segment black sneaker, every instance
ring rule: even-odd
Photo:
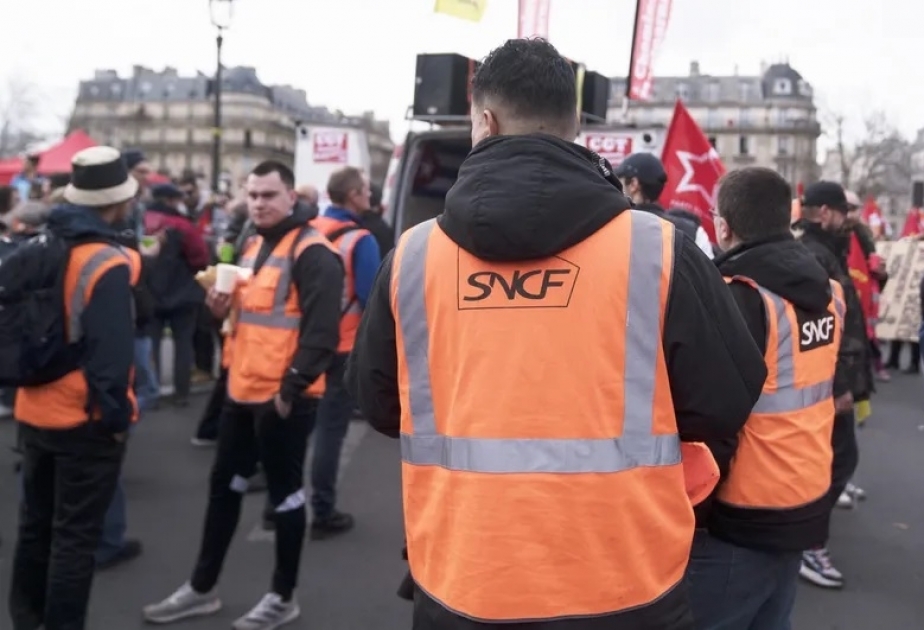
[[[267,505],[264,509],[263,514],[263,529],[268,532],[276,531],[276,513],[271,505]]]
[[[327,516],[323,518],[314,518],[311,523],[310,536],[312,540],[320,540],[332,537],[346,532],[350,530],[354,527],[355,522],[352,515],[335,510]]]
[[[113,568],[130,561],[138,557],[142,554],[143,548],[142,543],[136,539],[126,539],[121,549],[109,559],[96,565],[96,570],[105,570]]]

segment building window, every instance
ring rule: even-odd
[[[749,126],[751,122],[750,111],[748,108],[739,108],[739,126],[744,127]]]
[[[719,101],[720,93],[720,84],[716,82],[712,82],[707,85],[707,97],[708,101],[714,103]]]
[[[717,128],[720,124],[720,118],[719,111],[714,108],[708,108],[706,116],[706,128]]]
[[[120,83],[113,83],[110,88],[112,93],[116,95],[118,95],[122,92],[122,87]]]
[[[750,155],[749,146],[749,136],[739,136],[739,155],[745,156]]]
[[[750,83],[746,82],[741,82],[739,85],[739,98],[741,102],[747,102],[751,100],[751,87]]]
[[[777,141],[777,154],[780,156],[788,156],[792,154],[792,138],[788,136],[778,136]]]
[[[94,85],[89,87],[89,91],[90,95],[96,97],[94,96],[98,96],[99,92],[99,90],[98,86]]]
[[[801,96],[810,97],[812,96],[812,89],[810,85],[804,80],[799,80],[799,93]]]
[[[151,90],[153,85],[149,82],[143,82],[140,87],[140,90],[142,94],[148,94]]]
[[[245,149],[251,149],[253,145],[252,140],[252,133],[250,129],[246,129],[244,132],[243,145]]]
[[[679,83],[676,88],[676,97],[683,101],[689,100],[689,86],[684,83]]]
[[[792,92],[792,84],[790,80],[785,78],[779,78],[775,80],[773,90],[774,94],[779,95],[790,95]]]

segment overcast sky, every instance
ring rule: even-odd
[[[699,60],[703,74],[758,74],[761,62],[787,60],[815,87],[819,110],[840,110],[849,117],[855,134],[864,115],[882,108],[907,135],[924,125],[924,66],[920,32],[924,26],[924,3],[909,0],[675,0],[666,39],[655,64],[656,74],[687,74],[691,60]],[[516,36],[517,0],[490,0],[483,22],[475,24],[433,14],[434,0],[235,0],[235,20],[225,42],[226,63],[255,66],[264,82],[293,84],[306,90],[310,101],[353,113],[368,109],[395,122],[393,136],[402,135],[407,126],[401,122],[413,93],[415,55],[420,52],[457,52],[480,58],[505,39]],[[0,80],[11,76],[26,77],[38,84],[45,96],[41,112],[46,126],[68,114],[78,80],[91,77],[96,68],[114,68],[126,74],[134,63],[159,69],[171,65],[184,72],[214,72],[215,46],[207,0],[1,0],[7,21],[0,42]],[[635,0],[552,0],[550,39],[562,53],[605,75],[625,75],[628,64]]]

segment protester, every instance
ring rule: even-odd
[[[71,349],[60,352],[61,364],[52,367],[65,375],[43,385],[19,388],[14,414],[20,425],[23,460],[22,473],[24,494],[12,574],[10,608],[14,628],[84,629],[95,563],[94,554],[118,478],[125,449],[125,435],[136,414],[131,382],[134,320],[131,287],[140,272],[138,257],[118,247],[113,225],[127,216],[138,185],[129,175],[118,151],[109,147],[95,147],[77,153],[73,159],[73,181],[66,190],[67,205],[57,207],[48,218],[48,229],[57,238],[75,243],[69,253],[61,316],[66,320]],[[24,247],[13,258],[30,255]],[[85,294],[86,300],[73,298]]]
[[[42,186],[46,180],[38,173],[38,167],[40,160],[40,155],[36,154],[27,154],[23,162],[23,170],[11,180],[10,185],[17,190],[20,200],[30,200],[40,198]]]
[[[667,175],[663,163],[654,155],[647,153],[638,153],[628,156],[617,168],[615,173],[622,183],[623,188],[632,201],[635,208],[651,213],[674,224],[678,228],[678,232],[687,235],[711,259],[713,255],[713,249],[708,237],[698,218],[691,213],[673,210],[668,212],[657,202],[667,182]]]
[[[700,528],[695,535],[689,570],[692,602],[697,629],[710,630],[716,628],[788,628],[796,595],[803,550],[825,543],[830,506],[826,497],[831,484],[832,456],[830,437],[834,420],[834,405],[829,386],[835,374],[844,307],[840,285],[834,285],[809,251],[795,240],[790,230],[791,188],[781,176],[770,169],[749,167],[727,173],[719,183],[715,224],[718,243],[725,253],[715,260],[733,295],[753,337],[766,358],[768,376],[763,392],[738,438],[709,443],[723,476],[713,501],[697,510]],[[816,324],[817,334],[806,337],[802,331],[805,323]],[[795,330],[800,343],[791,341]]]
[[[222,418],[199,557],[190,580],[162,602],[145,607],[143,616],[150,622],[166,623],[217,612],[222,605],[215,592],[221,569],[240,517],[242,498],[257,461],[261,461],[267,477],[269,497],[275,509],[276,568],[270,590],[251,611],[232,624],[235,630],[271,630],[293,621],[301,615],[295,592],[306,526],[303,469],[307,446],[324,383],[324,377],[337,348],[344,270],[331,244],[308,224],[308,212],[296,203],[293,172],[283,164],[270,161],[259,164],[247,179],[248,208],[259,235],[246,249],[241,264],[254,272],[233,295],[210,290],[208,301],[214,315],[224,320],[231,314],[234,328],[229,346],[228,395]]]
[[[858,464],[858,450],[855,429],[854,400],[868,396],[873,388],[865,321],[859,299],[850,277],[846,262],[850,233],[847,221],[848,203],[843,188],[836,182],[821,181],[807,187],[802,198],[802,219],[796,224],[800,240],[812,253],[831,279],[840,284],[843,289],[846,308],[844,327],[833,385],[836,413],[832,441],[834,455],[831,485],[828,498],[832,509],[846,488]],[[841,588],[844,584],[844,576],[832,563],[826,542],[804,551],[800,574],[807,580],[824,588]]]
[[[347,384],[374,429],[401,441],[403,491],[408,559],[416,585],[413,628],[420,630],[531,628],[692,628],[685,574],[695,524],[681,469],[681,442],[734,438],[759,396],[766,372],[763,360],[715,266],[671,225],[648,213],[633,210],[605,161],[572,141],[577,133],[575,76],[570,63],[544,40],[510,40],[483,60],[472,81],[472,149],[439,217],[411,228],[385,258],[369,298],[348,367]]]
[[[361,215],[370,209],[370,187],[368,179],[356,168],[346,167],[332,173],[326,190],[332,203],[325,211],[324,215],[312,221],[312,225],[325,235],[338,250],[345,266],[345,292],[340,328],[340,340],[336,355],[326,374],[326,389],[318,409],[311,473],[313,493],[311,499],[312,513],[311,538],[321,539],[350,530],[355,525],[352,515],[336,510],[336,487],[343,444],[354,408],[354,402],[343,384],[346,361],[353,347],[361,316],[379,268],[381,257],[377,242],[372,234],[361,226]]]
[[[394,230],[382,217],[383,210],[382,203],[382,190],[380,186],[374,185],[371,188],[372,193],[370,199],[370,208],[361,214],[361,221],[362,227],[368,230],[372,233],[378,244],[380,253],[384,254],[390,251],[394,248]]]

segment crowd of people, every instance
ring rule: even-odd
[[[149,187],[150,167],[142,153],[97,146],[76,154],[69,177],[40,178],[32,165],[0,194],[4,234],[0,251],[0,323],[22,334],[0,338],[0,381],[19,428],[21,511],[9,601],[14,630],[82,630],[94,573],[138,557],[142,541],[126,538],[126,502],[119,474],[133,424],[161,403],[162,345],[168,334],[174,347],[170,404],[185,408],[194,382],[215,382],[192,444],[216,447],[199,553],[186,584],[142,611],[147,622],[164,624],[219,611],[218,584],[246,492],[266,489],[265,527],[275,531],[275,568],[268,593],[232,626],[237,630],[273,630],[300,617],[296,591],[303,540],[333,537],[351,530],[354,517],[337,509],[336,480],[344,437],[356,407],[375,430],[401,441],[408,589],[416,630],[522,627],[541,629],[786,630],[801,576],[819,586],[839,589],[845,583],[828,550],[831,512],[864,496],[851,481],[858,463],[855,409],[873,394],[876,345],[846,259],[853,246],[878,270],[853,194],[830,181],[807,187],[794,225],[789,184],[773,170],[751,167],[730,172],[720,182],[714,214],[716,243],[709,243],[698,217],[657,205],[667,179],[662,163],[648,153],[631,156],[616,168],[575,143],[577,99],[572,66],[543,40],[511,40],[491,53],[473,76],[472,149],[439,217],[410,228],[395,244],[366,174],[346,166],[324,183],[332,206],[319,210],[317,188],[298,184],[288,166],[269,160],[254,167],[236,198],[203,195],[194,176]],[[303,468],[311,434],[310,497]]]

